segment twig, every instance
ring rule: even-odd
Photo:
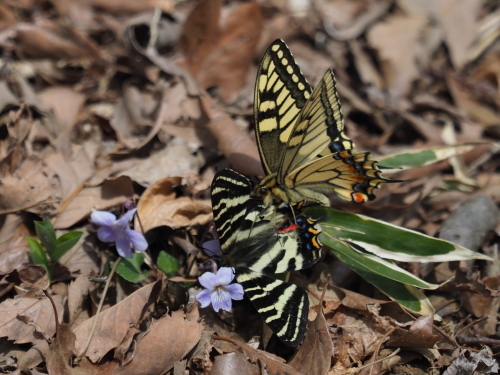
[[[94,315],[94,320],[93,325],[86,344],[84,348],[81,352],[76,358],[74,362],[76,363],[80,361],[83,356],[84,356],[90,345],[91,340],[96,327],[97,320],[103,305],[110,283],[115,272],[122,258],[120,256],[116,261],[108,277],[97,311],[95,317]]]
[[[500,339],[496,339],[485,337],[474,337],[458,336],[460,337],[456,337],[457,341],[461,344],[463,345],[470,344],[479,344],[492,345],[496,345],[496,346],[500,345]]]
[[[363,369],[376,364],[377,363],[381,362],[394,356],[402,349],[399,348],[394,351],[394,352],[383,358],[381,358],[371,363],[365,365],[357,369],[356,369],[355,373],[358,372]]]
[[[153,16],[151,21],[150,28],[150,38],[149,40],[147,49],[149,50],[153,48],[156,42],[158,35],[158,26],[161,16],[161,12],[163,0],[158,0],[158,4],[155,8]]]
[[[19,207],[9,209],[5,210],[0,210],[0,215],[4,215],[17,212],[26,210],[30,208],[45,204],[57,203],[60,200],[45,200],[47,201],[38,202]]]

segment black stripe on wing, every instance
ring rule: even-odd
[[[242,284],[245,292],[258,312],[262,315],[264,319],[274,333],[286,344],[292,346],[296,346],[303,342],[305,334],[308,320],[309,302],[307,293],[302,289],[292,284],[263,275],[244,268],[236,269],[236,279],[238,283]]]

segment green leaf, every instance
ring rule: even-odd
[[[159,256],[158,254],[157,264],[160,269],[169,277],[175,275],[180,268],[180,266],[178,260],[174,257],[168,253],[164,251],[160,251]]]
[[[313,218],[327,217],[321,224],[323,231],[334,237],[354,243],[365,250],[382,258],[408,262],[438,262],[459,260],[480,259],[494,261],[490,257],[467,249],[463,247],[441,239],[437,239],[418,232],[400,227],[361,215],[353,214],[320,206],[307,208],[305,213]]]
[[[413,285],[431,289],[438,287],[440,285],[430,284],[403,270],[391,263],[380,259],[377,262],[376,256],[363,254],[353,249],[347,244],[328,235],[324,236],[322,234],[321,240],[339,260],[343,262],[368,282],[372,284],[391,299],[397,302],[407,309],[422,315],[433,315],[434,311],[430,302],[423,293],[416,289]]]
[[[55,261],[59,260],[62,256],[74,246],[79,240],[84,233],[80,231],[72,231],[66,233],[58,238],[57,237],[55,250],[52,252],[49,251],[51,258]]]
[[[47,275],[50,281],[51,278],[50,269],[50,264],[48,259],[40,243],[34,238],[28,237],[27,240],[29,246],[31,259],[34,264],[44,267],[47,272]]]
[[[41,243],[50,254],[55,251],[56,247],[56,238],[54,229],[49,219],[47,217],[43,222],[37,221],[34,222],[35,226],[35,230],[38,237]]]
[[[429,283],[402,269],[390,261],[385,260],[371,254],[367,254],[359,251],[353,248],[347,243],[332,236],[326,232],[322,232],[319,239],[323,244],[327,246],[336,257],[355,271],[359,270],[375,274],[391,280],[425,289],[437,289],[440,285]]]
[[[141,271],[141,267],[144,262],[145,257],[143,253],[134,253],[132,258],[122,258],[119,265],[117,267],[116,271],[121,277],[130,282],[134,283],[138,283],[144,281],[148,275],[148,271]]]
[[[462,154],[471,150],[478,145],[485,143],[477,142],[467,143],[458,145],[446,146],[442,146],[419,150],[415,150],[383,156],[377,158],[379,165],[388,168],[396,168],[391,170],[383,170],[384,174],[394,173],[402,170],[425,166],[436,162],[444,160],[450,157]]]

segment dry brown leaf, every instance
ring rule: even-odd
[[[22,265],[29,262],[29,250],[26,237],[30,235],[28,228],[25,226],[22,215],[18,214],[8,214],[1,217],[0,240],[0,274],[5,275],[9,274],[15,270],[22,268]]]
[[[122,203],[134,197],[133,183],[129,177],[125,176],[106,180],[101,186],[95,187],[87,187],[82,189],[69,203],[57,217],[54,226],[57,229],[64,229],[74,225],[81,220],[89,216],[92,210],[105,210]]]
[[[210,120],[206,126],[216,138],[218,142],[218,147],[229,161],[232,167],[239,172],[251,176],[260,176],[264,175],[256,145],[244,131],[236,125],[230,116],[208,95],[202,95],[202,102],[203,108]]]
[[[34,344],[39,341],[43,341],[44,337],[48,338],[53,336],[56,331],[54,311],[49,299],[45,298],[40,299],[34,298],[21,297],[4,300],[0,305],[0,337],[6,337],[18,344],[29,343]],[[53,300],[57,309],[59,319],[62,319],[64,298],[60,296],[53,296]]]
[[[137,346],[133,355],[133,359],[124,366],[119,367],[115,373],[123,375],[152,375],[164,373],[172,368],[176,362],[185,357],[188,353],[198,342],[201,336],[201,332],[203,325],[195,319],[185,317],[183,311],[174,311],[171,316],[166,315],[151,324],[147,332],[142,338],[137,341]]]
[[[73,322],[74,325],[75,314],[78,314],[79,310],[83,308],[82,304],[84,300],[89,294],[89,289],[92,284],[87,275],[80,275],[73,281],[72,281],[68,288],[68,302],[69,322]]]
[[[388,17],[385,21],[374,26],[368,31],[367,36],[370,45],[377,50],[382,64],[382,68],[387,85],[394,98],[396,98],[407,93],[412,82],[419,74],[416,63],[419,52],[419,39],[423,29],[427,22],[426,18],[418,13],[413,13],[411,17],[403,15]]]
[[[249,375],[258,375],[263,374],[258,364],[250,362],[246,357],[241,351],[237,351],[217,356],[216,356],[212,367],[210,371],[210,375],[224,375],[228,374]]]
[[[60,132],[70,129],[75,125],[81,114],[86,97],[81,93],[77,92],[71,88],[66,86],[52,86],[40,92],[38,96],[42,104],[47,108],[53,111],[56,119],[61,126]]]
[[[482,0],[470,0],[466,1],[456,0],[442,0],[426,2],[431,11],[438,21],[444,32],[447,45],[450,51],[450,56],[453,64],[458,71],[467,61],[467,55],[468,51],[475,39],[477,34],[477,21],[482,5]]]
[[[254,363],[260,361],[265,367],[267,371],[270,375],[301,375],[302,373],[298,372],[291,366],[285,363],[283,359],[273,354],[252,347],[244,342],[228,337],[214,336],[214,339],[218,340],[222,340],[230,342],[239,347],[246,355],[250,361]]]
[[[16,34],[16,46],[18,53],[24,56],[61,59],[98,59],[100,56],[100,51],[96,44],[88,38],[82,35],[74,29],[50,22],[46,20],[43,24],[18,23],[15,28]]]
[[[230,11],[230,14],[223,18],[220,27],[220,34],[217,46],[213,51],[203,62],[197,75],[196,76],[202,87],[207,88],[215,86],[219,87],[219,94],[226,104],[234,101],[245,84],[248,70],[253,59],[255,48],[260,37],[262,26],[262,17],[259,4],[254,1],[241,3],[235,3]]]
[[[91,0],[89,3],[97,8],[105,10],[110,12],[121,13],[136,13],[155,8],[159,6],[164,12],[168,13],[172,12],[173,8],[173,4],[171,0],[162,0],[159,4],[157,0],[145,0],[141,1],[129,0]]]
[[[147,216],[141,215],[141,222],[145,232],[153,228],[164,225],[173,228],[189,227],[208,224],[213,219],[212,210],[210,202],[202,200],[194,200],[188,197],[181,197],[171,201],[168,197],[156,197],[155,200],[159,206],[154,207],[149,204],[146,205],[144,209],[150,212]]]
[[[169,177],[156,182],[145,190],[140,199],[137,205],[137,214],[140,218],[146,220],[163,202],[174,200],[176,196],[175,187],[180,186],[182,182],[182,178],[178,177]],[[138,227],[139,223],[137,218],[134,226]]]
[[[307,333],[303,343],[289,364],[300,372],[310,375],[322,375],[327,373],[331,366],[334,349],[328,326],[324,317],[322,305],[319,305],[316,320],[308,322]]]
[[[144,314],[149,306],[155,301],[161,288],[161,281],[150,284],[138,290],[112,307],[102,312],[98,317],[96,328],[89,347],[85,355],[93,362],[97,362],[109,351],[117,347],[122,341],[131,327],[135,326],[144,318]],[[94,323],[95,316],[86,321],[75,329],[76,341],[75,345],[77,352],[80,352],[83,348]]]
[[[0,31],[6,29],[15,24],[16,20],[16,19],[12,11],[7,7],[3,5],[0,5]]]
[[[97,252],[98,247],[96,234],[88,234],[88,226],[81,228],[76,228],[76,230],[80,229],[83,233],[80,239],[75,246],[59,259],[59,263],[68,269],[73,275],[80,274],[86,276],[97,276],[100,272],[100,258]]]
[[[435,343],[441,338],[441,335],[433,332],[433,316],[423,316],[415,320],[408,329],[397,327],[395,332],[391,335],[389,341],[385,344],[388,346],[399,347],[422,348],[433,348]]]
[[[222,4],[222,0],[201,0],[193,9],[187,18],[183,26],[181,37],[181,44],[185,57],[187,66],[191,73],[196,76],[201,67],[207,58],[217,47],[220,33],[219,20]]]

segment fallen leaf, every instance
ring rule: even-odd
[[[90,215],[93,209],[98,210],[106,210],[110,208],[121,204],[134,197],[133,181],[125,175],[120,177],[108,179],[101,186],[93,187],[85,187],[74,197],[57,217],[53,225],[55,229],[64,229],[72,226]]]
[[[322,304],[318,306],[318,312],[315,320],[308,322],[307,332],[304,341],[293,358],[288,364],[300,372],[311,375],[322,375],[327,373],[331,366],[334,349],[328,326],[323,313]]]
[[[195,320],[185,318],[183,311],[174,311],[170,317],[168,314],[158,320],[153,321],[145,335],[137,341],[137,346],[133,355],[133,359],[124,366],[119,366],[115,373],[123,375],[152,375],[164,373],[172,368],[176,362],[185,357],[189,352],[198,342],[201,336],[201,332],[203,325],[195,319]]]
[[[228,374],[251,375],[258,375],[263,374],[258,364],[250,362],[246,357],[241,351],[237,351],[217,356],[216,356],[212,367],[210,371],[210,375],[224,375]]]
[[[130,328],[138,325],[147,309],[156,299],[161,288],[161,281],[150,284],[138,290],[123,300],[99,314],[95,330],[90,345],[85,354],[94,363],[100,360],[106,353],[120,345]],[[75,349],[78,353],[82,350],[86,342],[96,318],[94,316],[83,323],[74,330],[76,337]]]
[[[385,344],[388,346],[399,347],[422,348],[433,348],[435,343],[441,338],[441,335],[433,332],[433,316],[423,316],[416,319],[407,330],[397,326],[395,333],[391,334],[389,341]]]
[[[419,71],[416,64],[419,52],[418,44],[421,33],[427,22],[426,17],[413,12],[412,17],[399,15],[389,17],[382,23],[377,24],[368,30],[367,38],[371,46],[377,50],[382,64],[382,70],[388,87],[393,97],[397,98],[407,93],[413,80],[419,76]]]
[[[6,215],[3,215],[0,220],[1,224],[0,233],[0,275],[7,275],[17,269],[21,269],[24,264],[29,262],[29,250],[26,237],[30,235],[28,228],[25,226],[22,214],[10,214]]]
[[[83,232],[83,234],[77,243],[66,253],[59,259],[59,263],[70,271],[70,273],[74,275],[79,274],[86,276],[97,276],[100,272],[100,258],[97,252],[98,247],[96,234],[89,234],[88,227],[86,226],[82,228],[76,228]]]
[[[0,304],[0,337],[5,337],[19,344],[29,343],[34,344],[45,339],[42,337],[52,337],[56,330],[53,306],[48,298],[37,299],[39,298],[18,297],[20,298],[7,299]],[[64,298],[56,295],[53,298],[59,318],[62,319]]]

